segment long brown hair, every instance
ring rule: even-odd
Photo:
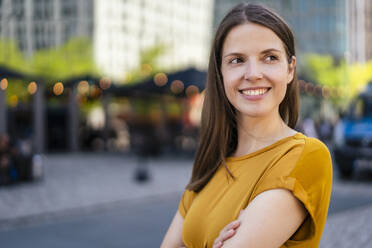
[[[227,167],[224,159],[236,150],[238,138],[237,129],[237,122],[234,108],[229,102],[224,90],[221,68],[222,47],[225,39],[228,33],[233,27],[246,23],[253,23],[261,25],[270,29],[280,38],[284,45],[289,64],[293,56],[295,56],[295,47],[293,34],[286,22],[274,12],[266,8],[259,5],[249,4],[240,4],[235,7],[224,17],[217,30],[214,39],[210,56],[204,102],[202,112],[200,144],[196,153],[192,174],[190,181],[186,188],[197,192],[201,191],[210,180],[222,163],[230,176],[234,179],[234,177]],[[279,112],[282,119],[287,123],[289,127],[294,128],[298,118],[299,105],[298,86],[296,72],[294,70],[294,77],[288,86],[285,96],[279,107]]]

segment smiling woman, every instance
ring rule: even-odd
[[[293,79],[296,60],[293,55],[289,58],[290,64],[289,64],[284,46],[279,37],[270,29],[254,23],[247,23],[247,24],[236,26],[230,30],[225,40],[222,51],[222,58],[221,69],[226,95],[229,101],[234,107],[238,111],[238,115],[244,115],[252,117],[266,116],[270,115],[274,118],[278,115],[277,107],[282,101],[286,92],[287,84],[291,83]]]
[[[262,248],[293,247],[318,247],[326,219],[330,199],[332,179],[332,167],[330,154],[326,146],[317,139],[309,138],[294,130],[298,116],[298,85],[296,75],[296,60],[293,35],[287,24],[275,13],[259,5],[241,4],[232,9],[222,21],[217,30],[212,49],[209,65],[205,99],[203,107],[200,143],[196,156],[190,181],[180,201],[177,212],[162,243],[162,247],[258,247]]]

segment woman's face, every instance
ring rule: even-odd
[[[271,30],[263,26],[252,23],[247,23],[234,27],[230,31],[225,39],[222,50],[221,70],[223,78],[225,92],[230,103],[235,107],[238,115],[246,115],[250,117],[260,117],[279,112],[279,105],[284,98],[288,83],[292,82],[296,60],[294,56],[289,64],[282,40]]]

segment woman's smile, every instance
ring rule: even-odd
[[[256,87],[252,88],[248,88],[240,90],[239,91],[239,92],[244,98],[248,100],[255,101],[263,99],[268,93],[270,91],[271,87]]]

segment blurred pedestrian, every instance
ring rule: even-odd
[[[0,137],[0,185],[2,185],[9,184],[12,180],[12,175],[13,169],[11,148],[10,143],[9,136],[6,134],[1,134]]]
[[[332,141],[333,127],[331,121],[327,119],[321,119],[319,126],[319,135],[321,140],[326,143],[330,143],[331,139]]]
[[[298,116],[298,84],[296,74],[295,48],[293,35],[287,24],[274,12],[258,5],[248,4],[240,4],[231,10],[222,21],[218,28],[215,36],[210,59],[202,118],[200,144],[198,148],[190,181],[179,203],[178,210],[163,240],[162,247],[304,247],[313,248],[318,247],[326,219],[331,193],[332,169],[330,154],[326,146],[316,138],[310,138],[294,130]]]
[[[310,117],[306,117],[303,122],[303,126],[304,134],[308,136],[309,137],[318,138],[318,136],[315,125],[314,121]]]

